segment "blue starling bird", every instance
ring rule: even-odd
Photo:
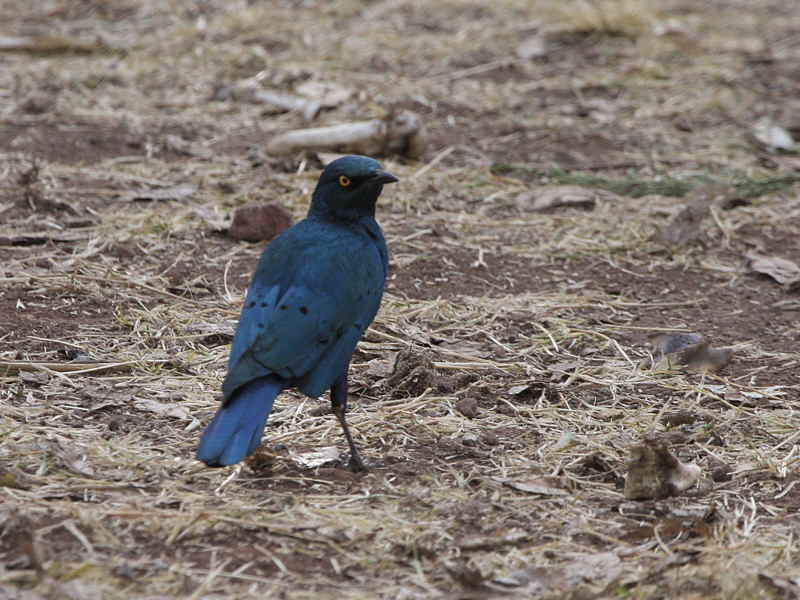
[[[396,177],[382,169],[378,162],[365,156],[345,156],[330,163],[322,173],[314,191],[307,217],[275,238],[264,250],[250,284],[231,349],[222,405],[203,434],[197,450],[197,458],[213,468],[238,463],[257,449],[276,396],[284,389],[295,388],[310,397],[318,397],[329,389],[332,408],[341,425],[350,450],[350,469],[366,470],[345,420],[348,392],[347,372],[354,349],[379,309],[388,267],[388,253],[383,233],[374,217],[376,203],[384,184],[398,181]]]

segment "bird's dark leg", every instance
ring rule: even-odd
[[[355,472],[366,471],[367,469],[354,443],[345,419],[345,415],[347,408],[348,386],[347,375],[347,367],[344,372],[335,380],[330,390],[331,404],[333,412],[335,413],[341,425],[351,453],[348,468]]]

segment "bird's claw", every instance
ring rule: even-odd
[[[368,469],[365,463],[358,454],[352,454],[347,464],[347,469],[355,473],[367,472]]]

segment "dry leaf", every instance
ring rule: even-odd
[[[790,132],[783,127],[776,125],[769,117],[764,117],[754,124],[752,128],[753,135],[756,139],[770,150],[791,150],[795,148],[795,142]]]
[[[317,449],[319,450],[297,454],[293,454],[291,458],[297,465],[303,468],[314,468],[333,463],[337,463],[341,460],[339,450],[334,446]]]
[[[393,368],[392,362],[388,360],[376,358],[371,360],[366,363],[365,373],[376,378],[385,378],[391,375]]]
[[[491,478],[495,481],[515,490],[533,494],[549,496],[568,496],[570,493],[562,489],[550,478],[534,478],[526,480],[515,480],[500,478]]]
[[[785,287],[789,290],[794,289],[800,284],[800,267],[792,261],[776,256],[766,256],[754,254],[747,255],[749,269],[756,272],[767,275]]]
[[[163,403],[150,399],[134,399],[133,406],[139,410],[155,413],[159,415],[171,417],[184,420],[191,420],[192,418],[186,408],[179,404],[171,404]]]
[[[762,389],[762,391],[746,391],[735,389],[726,389],[723,394],[723,398],[728,402],[735,405],[759,407],[769,407],[767,406],[781,407],[786,405],[786,400],[777,396],[785,396],[786,392],[782,391],[782,386],[770,386],[772,387]]]
[[[63,466],[77,474],[85,477],[92,478],[95,476],[95,472],[89,461],[84,449],[76,446],[71,446],[65,445],[53,440],[42,440],[38,443],[41,448],[57,458]]]
[[[204,222],[208,228],[215,232],[222,233],[227,232],[231,223],[231,216],[224,214],[216,207],[200,206],[192,207],[192,212]]]
[[[625,479],[624,495],[627,499],[636,500],[663,499],[677,494],[687,489],[696,483],[701,473],[701,469],[697,465],[683,463],[670,453],[664,443],[657,439],[651,438],[643,440],[643,443],[629,448],[631,458],[628,464],[628,473]]]

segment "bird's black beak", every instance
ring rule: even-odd
[[[384,184],[391,183],[399,181],[397,177],[388,172],[381,170],[376,170],[370,178],[370,182],[378,184]]]

